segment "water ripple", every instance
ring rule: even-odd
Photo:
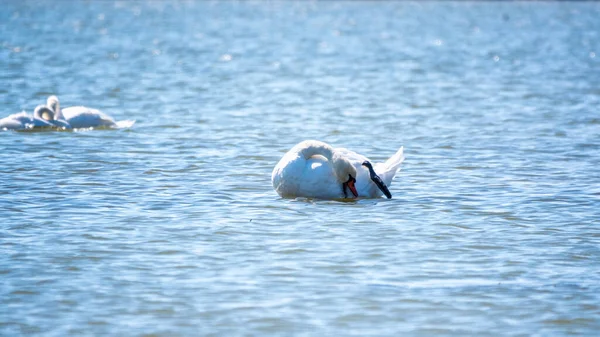
[[[149,1],[47,2],[9,2],[0,9],[0,40],[2,116],[33,108],[55,93],[65,106],[85,104],[105,111],[117,119],[136,119],[133,129],[66,132],[0,132],[0,206],[3,221],[0,227],[0,335],[359,335],[594,335],[600,328],[600,280],[595,262],[600,260],[600,199],[598,111],[600,79],[597,64],[600,7],[594,3],[495,3],[431,2],[349,3],[345,2],[263,3]],[[271,188],[270,173],[282,154],[303,139],[319,139],[366,154],[374,161],[383,161],[404,145],[406,161],[390,187],[394,199],[337,201],[280,198]]]

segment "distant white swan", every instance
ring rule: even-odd
[[[73,128],[95,128],[106,127],[110,128],[125,127],[130,127],[136,121],[126,121],[116,122],[111,117],[96,109],[93,109],[81,106],[70,107],[61,109],[58,97],[53,95],[47,99],[47,106],[54,111],[59,118],[64,120]]]
[[[9,130],[22,130],[48,128],[60,128],[64,127],[64,123],[53,120],[55,115],[53,111],[47,107],[42,105],[36,107],[32,116],[24,112],[13,114],[1,119],[0,120],[0,129]]]
[[[388,199],[392,197],[387,187],[391,182],[404,159],[402,147],[390,158],[386,162],[377,164],[373,167],[366,157],[344,148],[334,148],[323,142],[312,140],[307,140],[298,144],[285,154],[275,167],[272,173],[272,183],[275,190],[281,197],[311,197],[325,199],[333,199],[355,197],[377,198],[385,194]]]

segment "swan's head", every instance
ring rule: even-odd
[[[373,170],[372,164],[368,161],[364,161],[362,164],[362,166],[364,166],[368,168],[370,172],[371,171]]]
[[[46,106],[42,105],[40,105],[35,108],[34,113],[34,117],[45,120],[46,121],[53,121],[55,116],[54,111]]]
[[[333,167],[338,181],[342,184],[342,188],[345,196],[346,196],[346,190],[349,189],[355,197],[358,197],[358,193],[355,186],[356,180],[355,178],[357,174],[356,168],[352,164],[352,163],[342,156],[334,153],[333,160]]]
[[[54,95],[50,96],[49,96],[47,100],[47,107],[56,112],[60,109],[60,105],[58,97]]]
[[[351,189],[350,190],[354,196],[354,197],[358,197],[358,193],[355,186],[356,180],[353,176],[349,175],[348,174],[348,179],[344,184],[343,182],[342,187],[344,194],[344,196],[347,197],[347,189]]]

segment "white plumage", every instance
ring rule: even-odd
[[[371,179],[367,168],[362,165],[368,158],[344,148],[333,148],[329,145],[320,141],[308,140],[298,144],[285,154],[275,167],[272,173],[272,183],[275,190],[281,197],[310,197],[326,199],[336,199],[353,196],[348,192],[344,195],[344,184],[348,179],[348,173],[356,180],[355,185],[358,197],[375,198],[380,197],[384,194]],[[384,183],[389,186],[404,159],[402,146],[394,155],[385,162],[374,165],[374,170]]]
[[[127,121],[115,122],[114,119],[99,110],[81,106],[70,107],[61,109],[59,101],[57,97],[53,95],[48,98],[47,103],[48,107],[55,111],[57,120],[63,120],[70,125],[70,127],[77,129],[84,128],[106,128],[129,127],[136,121]]]
[[[61,122],[54,121],[54,112],[45,106],[40,105],[35,108],[33,115],[30,115],[25,112],[22,112],[10,115],[4,118],[0,119],[0,130],[26,130],[48,128],[60,128],[64,126]]]

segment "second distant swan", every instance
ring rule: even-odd
[[[13,114],[1,119],[0,120],[0,129],[11,130],[25,130],[49,128],[69,128],[61,121],[56,121],[54,112],[46,106],[40,105],[36,107],[32,116],[24,112]]]
[[[47,106],[55,112],[58,119],[63,119],[73,128],[87,128],[110,127],[118,127],[117,123],[112,118],[98,110],[80,106],[72,107],[61,109],[58,97],[53,95],[47,99]]]

